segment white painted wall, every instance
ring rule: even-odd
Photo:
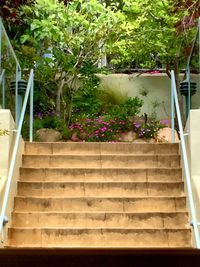
[[[120,92],[120,93],[129,97],[133,97],[137,96],[144,100],[144,104],[141,111],[141,114],[144,114],[144,112],[150,115],[155,111],[158,119],[170,119],[171,113],[170,115],[171,105],[170,97],[171,91],[171,83],[170,79],[167,75],[163,73],[157,74],[145,74],[139,75],[138,72],[130,75],[126,74],[111,74],[107,75],[99,74],[98,76],[100,77],[102,86],[107,89],[116,90]],[[198,75],[192,75],[190,78],[198,83],[198,91],[196,95],[192,99],[192,108],[200,108],[200,92],[199,79]],[[144,91],[145,89],[148,93],[146,97],[142,96],[140,92]],[[157,102],[159,104],[155,110],[153,107],[153,103]]]
[[[0,211],[2,206],[7,178],[10,161],[12,154],[14,142],[15,142],[16,132],[14,131],[16,127],[13,119],[11,114],[9,110],[6,110],[0,109],[0,127],[1,129],[5,129],[9,131],[9,135],[4,136],[0,136]],[[3,234],[0,238],[1,239],[0,241],[5,240],[6,240],[7,234],[7,229],[10,223],[11,219],[11,214],[13,209],[14,197],[16,195],[17,183],[18,179],[19,181],[19,168],[21,165],[22,158],[22,154],[24,150],[24,143],[22,138],[21,138],[15,166],[13,178],[10,191],[8,203],[6,213],[7,218],[9,219],[9,223],[4,228]],[[0,242],[0,248],[4,244]]]
[[[190,135],[186,136],[186,144],[189,157],[189,162],[191,171],[191,175],[193,191],[194,200],[196,209],[198,222],[200,222],[200,110],[191,110],[190,113],[189,118],[186,125],[185,130],[185,131]],[[199,226],[199,230],[200,232],[200,228]]]
[[[0,136],[0,175],[4,175],[3,176],[7,175],[7,173],[9,165],[9,160],[10,154],[12,147],[13,135],[13,131],[15,128],[15,124],[13,119],[9,110],[0,109],[0,128],[3,129],[8,130],[9,132],[9,134],[4,136]]]

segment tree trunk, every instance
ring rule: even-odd
[[[61,114],[61,96],[64,84],[64,79],[62,79],[58,84],[57,96],[56,101],[56,112],[59,116],[60,118]]]
[[[68,111],[67,124],[66,122],[67,127],[69,126],[71,118],[72,112],[73,102],[74,94],[76,90],[77,74],[74,74],[74,76],[71,82],[70,87],[70,101]]]

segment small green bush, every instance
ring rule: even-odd
[[[133,117],[139,114],[144,101],[136,97],[132,98],[125,96],[121,95],[118,91],[114,92],[113,90],[108,91],[99,87],[100,79],[94,75],[86,76],[82,80],[82,84],[80,89],[76,93],[73,100],[73,106],[71,122],[74,122],[83,118],[94,118],[102,116],[107,116],[110,118],[126,119],[129,117]]]
[[[51,111],[50,111],[46,113],[38,112],[35,114],[34,125],[34,130],[35,132],[40,129],[43,128],[49,128],[54,129],[60,131],[64,140],[67,140],[71,138],[71,134],[64,121],[64,120],[59,118],[55,112]]]
[[[4,136],[9,134],[9,131],[5,129],[0,129],[0,136]]]

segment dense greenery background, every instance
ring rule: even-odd
[[[0,0],[0,14],[21,64],[25,79],[30,68],[35,68],[35,128],[47,127],[56,128],[62,131],[67,138],[70,125],[75,122],[104,116],[107,120],[132,118],[138,116],[142,102],[139,98],[131,99],[122,99],[114,103],[118,97],[114,93],[110,96],[103,90],[99,90],[99,82],[94,74],[98,72],[106,73],[121,68],[143,68],[156,69],[161,67],[166,69],[166,73],[170,76],[169,69],[175,69],[177,84],[179,86],[179,70],[185,66],[195,35],[197,20],[200,13],[200,2],[195,0],[160,0],[156,1],[146,0],[73,0],[69,1],[59,0],[18,0],[14,1],[6,0]],[[8,69],[11,76],[7,79],[13,79],[14,70],[12,63],[7,65],[9,55],[5,53],[4,67]],[[99,62],[101,58],[107,59],[107,68],[98,68]],[[193,67],[197,67],[197,51],[195,51],[193,63]],[[12,107],[12,96],[10,100]],[[179,100],[182,100],[179,93]],[[151,119],[151,114],[147,114]]]

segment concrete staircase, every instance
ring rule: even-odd
[[[152,247],[159,248],[178,248],[191,247],[191,232],[188,221],[188,214],[186,210],[186,201],[180,163],[180,157],[178,153],[178,144],[148,144],[108,143],[26,143],[21,172],[21,178],[18,184],[18,193],[15,199],[12,224],[8,231],[7,247],[51,247],[74,248],[148,248]]]

